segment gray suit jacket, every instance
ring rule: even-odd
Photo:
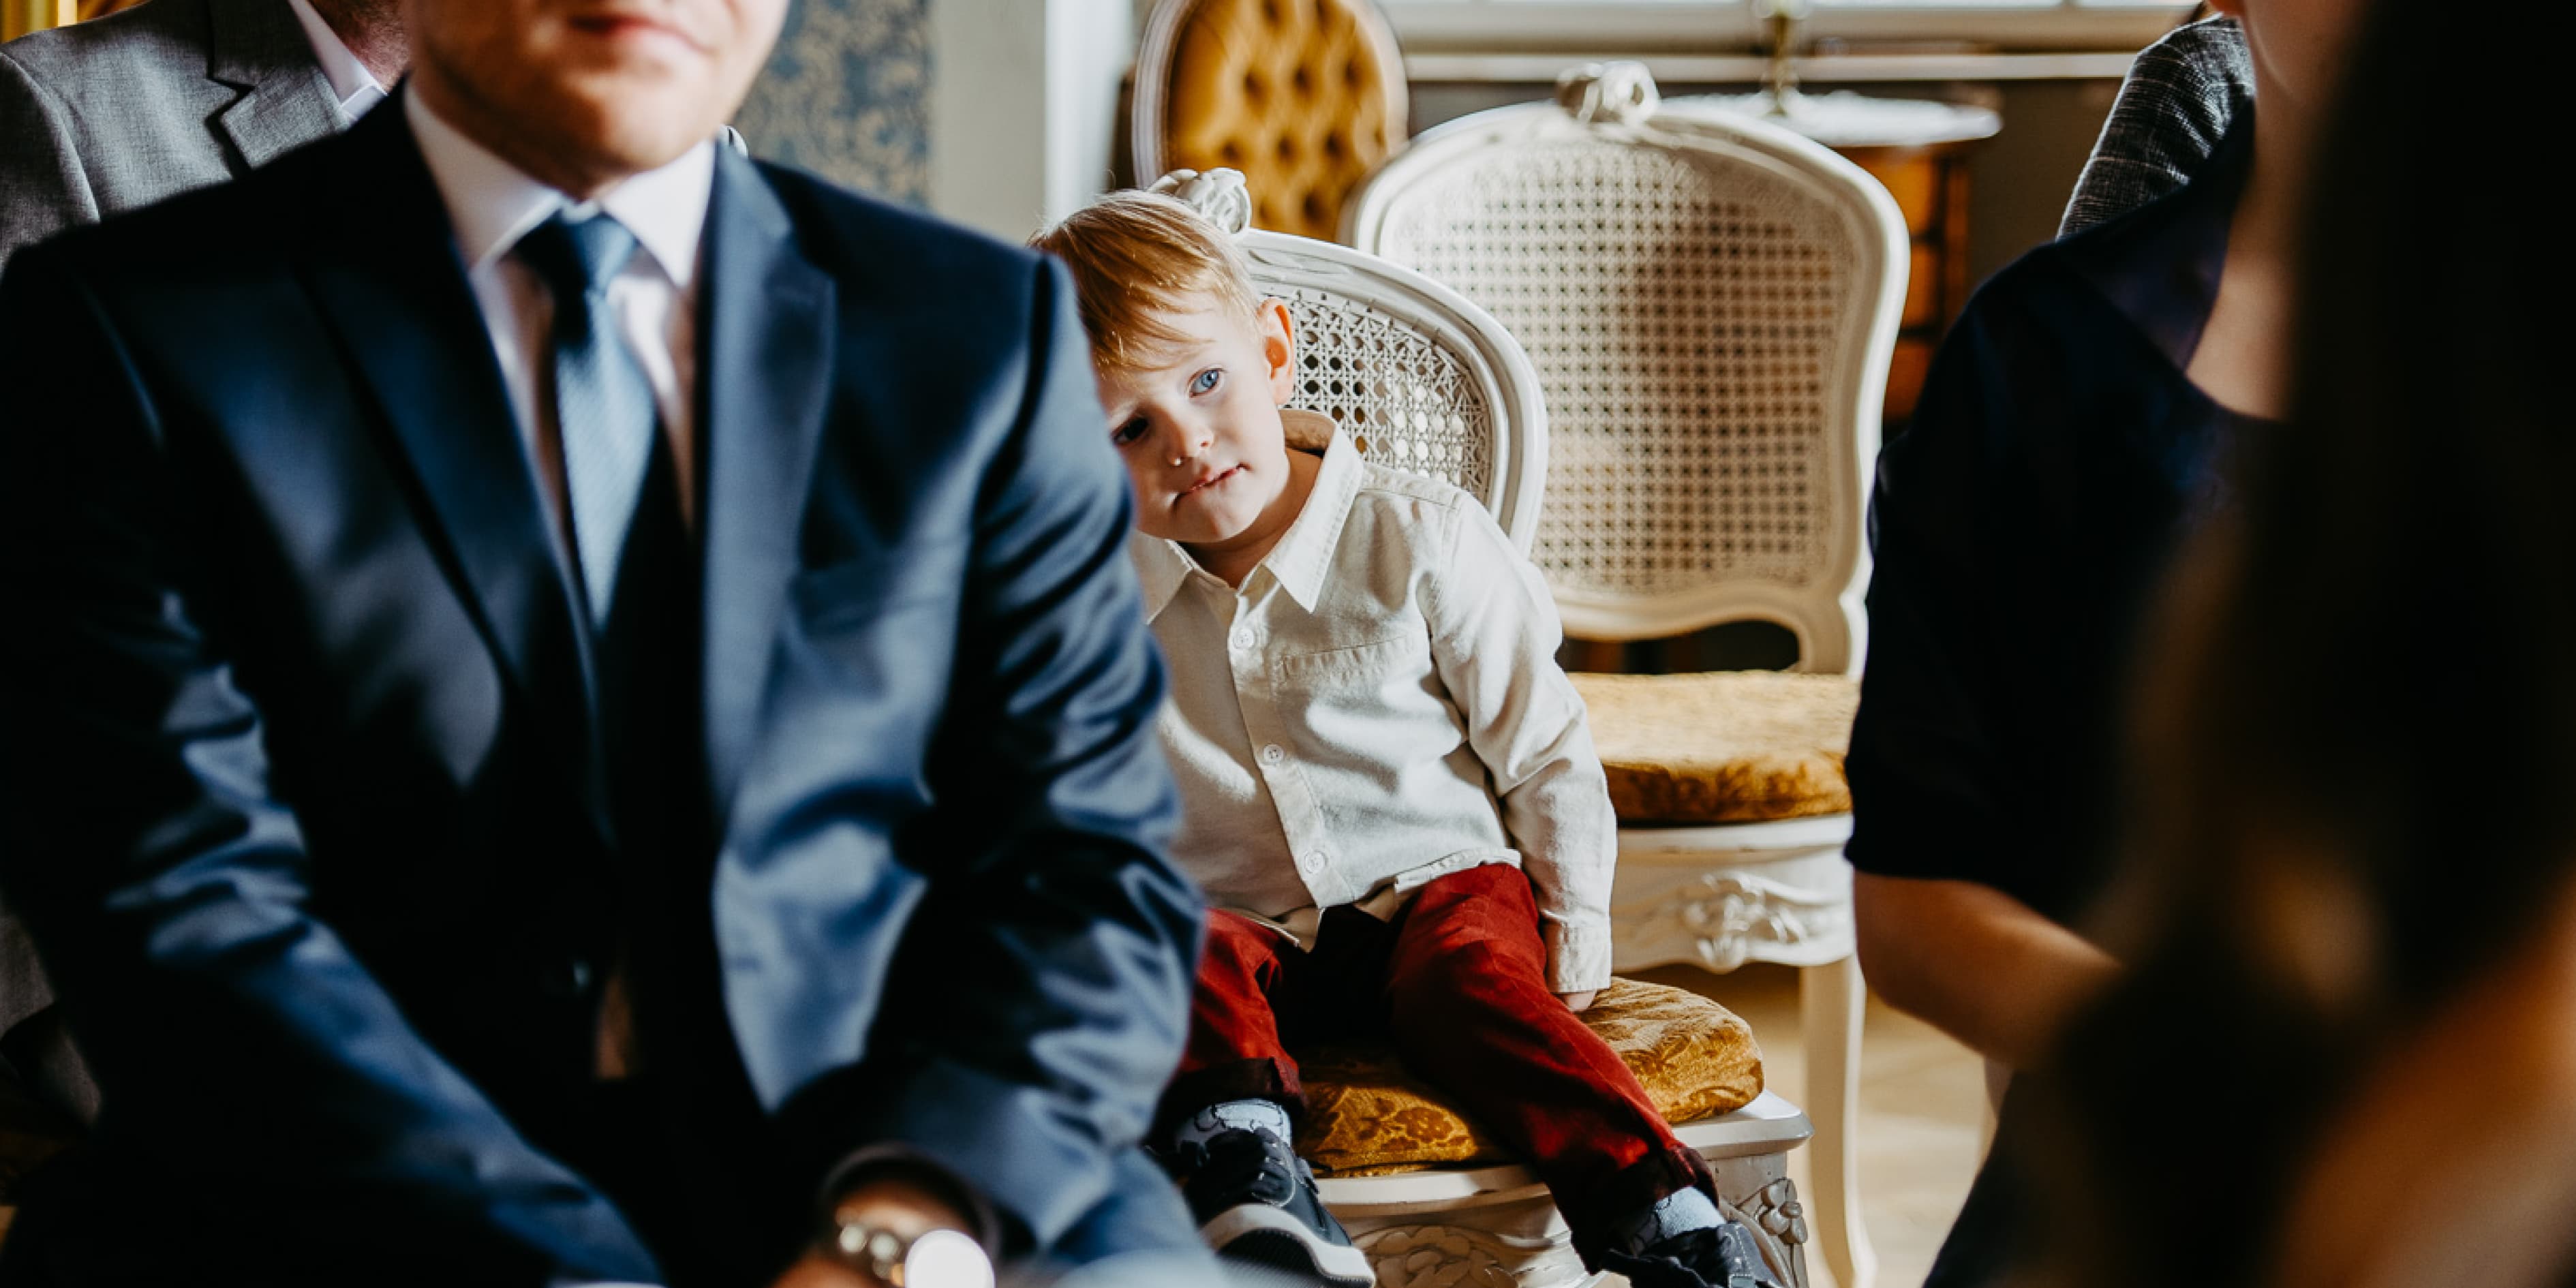
[[[0,259],[66,228],[235,178],[295,147],[333,134],[345,124],[335,96],[286,0],[154,0],[139,7],[89,23],[43,32],[0,46],[0,207]],[[0,1010],[0,1026],[17,1017]]]
[[[2236,119],[2250,111],[2254,92],[2254,71],[2244,35],[2233,19],[2219,18],[2182,26],[2142,52],[2127,75],[2103,131],[2079,179],[2059,233],[2062,238],[2126,214],[2185,186],[2211,158]]]
[[[232,179],[298,146],[329,136],[345,125],[336,98],[287,0],[155,0],[94,22],[38,33],[0,46],[0,267],[14,252],[67,228]],[[47,1006],[53,994],[15,917],[0,906],[0,1033]],[[58,1098],[86,1099],[85,1090],[50,1088]]]

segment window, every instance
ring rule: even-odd
[[[1752,0],[1382,0],[1408,52],[1491,50],[1742,53],[1762,45],[1760,7]],[[2191,13],[2196,0],[1811,0],[1812,13],[1802,26],[1804,42],[1854,46],[1946,46],[2018,51],[2136,50]]]

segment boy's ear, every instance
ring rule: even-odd
[[[1273,298],[1263,300],[1256,310],[1256,323],[1275,405],[1285,406],[1294,396],[1296,379],[1294,324],[1282,301]]]

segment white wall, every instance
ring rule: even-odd
[[[1135,46],[1131,0],[930,0],[931,102],[929,133],[929,200],[934,211],[1009,240],[1023,240],[1043,224],[1068,213],[1106,186],[1110,170],[1119,87]]]

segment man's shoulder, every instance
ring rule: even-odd
[[[1027,299],[1036,289],[1042,258],[1034,252],[901,204],[860,193],[794,167],[770,160],[754,163],[798,226],[806,254],[833,277],[895,296],[925,310],[968,310],[988,315],[997,303]]]
[[[72,268],[93,287],[176,287],[217,279],[241,279],[274,272],[276,260],[292,251],[321,213],[311,194],[326,180],[332,151],[346,144],[344,136],[311,144],[241,178],[181,192],[147,205],[111,212],[98,223],[70,227],[12,257],[12,261],[40,255]]]
[[[212,0],[155,0],[99,19],[35,33],[0,46],[0,57],[16,65],[23,74],[57,95],[131,95],[134,76],[205,78],[209,66]]]
[[[2012,361],[2017,368],[2046,363],[2097,336],[2102,326],[2118,324],[2120,314],[2086,268],[2086,256],[2066,241],[2056,241],[2031,248],[1979,285],[1950,327],[1942,348],[1946,357],[1954,350],[1982,349],[1988,356]]]
[[[1991,324],[2024,317],[2034,310],[2061,302],[2068,297],[2091,293],[2080,267],[2086,256],[2066,240],[2057,240],[2034,245],[2011,260],[1971,293],[1969,307]]]

